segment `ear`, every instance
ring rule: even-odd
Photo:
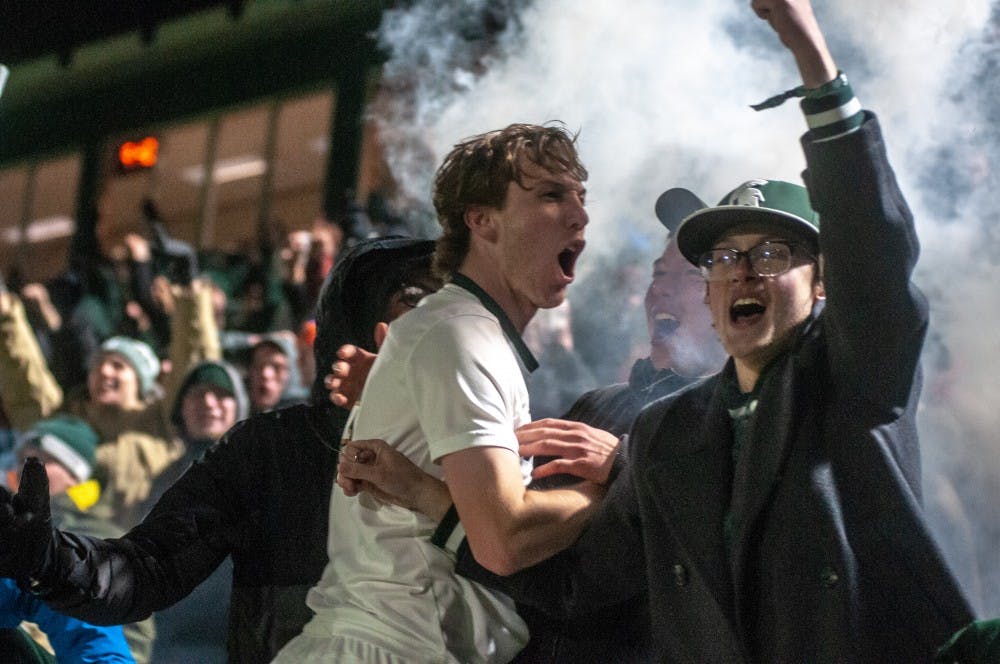
[[[388,323],[384,322],[378,322],[375,326],[373,332],[374,341],[377,349],[380,349],[388,333],[389,327]]]
[[[825,267],[824,255],[820,254],[817,261],[816,270],[813,287],[815,298],[818,300],[826,300],[825,289],[823,282],[823,278]]]
[[[465,223],[470,230],[470,233],[492,243],[496,238],[496,223],[494,215],[494,209],[483,205],[467,206],[464,216]]]

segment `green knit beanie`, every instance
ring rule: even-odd
[[[194,386],[204,384],[208,384],[225,390],[230,393],[235,393],[236,390],[232,379],[225,369],[214,363],[205,363],[193,370],[185,381],[186,386]]]
[[[21,438],[21,445],[35,448],[53,457],[69,470],[81,482],[87,480],[92,474],[95,463],[95,454],[99,439],[95,431],[82,419],[67,415],[60,415],[36,422]]]

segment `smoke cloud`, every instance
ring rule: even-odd
[[[652,213],[656,197],[669,186],[685,186],[712,203],[745,179],[761,177],[799,181],[804,162],[797,140],[805,127],[796,103],[756,114],[748,106],[798,83],[794,62],[769,29],[743,1],[615,0],[453,0],[448,2],[425,0],[386,13],[379,37],[389,53],[382,94],[370,109],[386,144],[388,159],[406,201],[427,206],[434,167],[457,140],[515,122],[561,121],[579,134],[581,154],[590,171],[588,245],[571,298],[574,318],[591,308],[612,319],[587,284],[615,282],[617,302],[640,301],[652,259],[660,252],[666,235]],[[868,0],[815,0],[814,7],[838,64],[850,77],[862,104],[880,115],[894,168],[917,218],[923,251],[915,280],[932,302],[932,327],[925,353],[925,390],[920,414],[928,517],[948,557],[978,609],[985,615],[1000,615],[1000,515],[995,505],[1000,504],[1000,371],[1000,304],[995,285],[1000,279],[1000,230],[996,200],[1000,146],[999,73],[1000,0],[872,2]],[[603,345],[649,346],[642,324],[625,338],[602,339]],[[622,378],[595,371],[601,380]],[[637,320],[634,310],[617,319]]]

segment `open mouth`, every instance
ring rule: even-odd
[[[559,253],[558,258],[558,262],[563,275],[568,278],[573,279],[576,262],[585,245],[583,241],[574,243]]]
[[[730,309],[730,319],[735,323],[743,321],[751,321],[764,313],[765,309],[764,304],[755,298],[740,298],[733,303]]]
[[[657,313],[654,317],[654,337],[665,337],[672,334],[679,328],[680,322],[675,316],[669,313]]]

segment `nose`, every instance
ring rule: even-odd
[[[671,296],[671,289],[667,279],[654,278],[650,283],[648,290],[649,295],[663,298]]]
[[[589,216],[583,200],[579,194],[573,194],[571,198],[570,209],[568,216],[570,227],[576,229],[583,229],[589,222]]]
[[[733,281],[745,281],[754,279],[758,276],[751,267],[749,256],[745,254],[742,254],[737,257],[735,264],[731,267],[731,277]]]

